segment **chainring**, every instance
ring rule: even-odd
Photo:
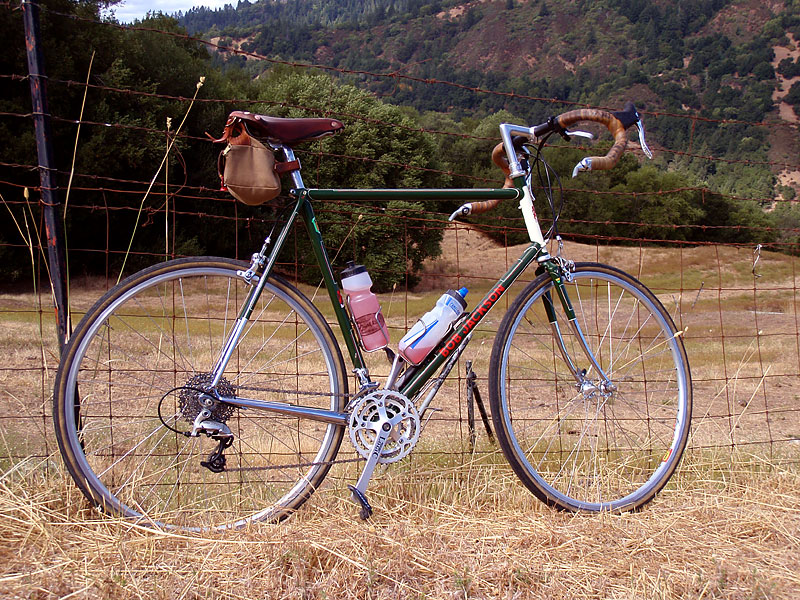
[[[377,390],[362,397],[355,405],[349,419],[349,433],[351,442],[359,455],[366,459],[370,456],[376,439],[384,422],[389,421],[392,425],[392,429],[380,452],[378,462],[384,464],[399,461],[411,452],[419,438],[421,427],[419,415],[413,403],[401,393],[388,390]]]

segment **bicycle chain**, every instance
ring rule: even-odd
[[[348,463],[363,462],[364,458],[358,457],[358,458],[324,461],[317,462],[299,463],[284,465],[280,465],[260,467],[241,467],[237,468],[226,467],[225,471],[238,471],[242,472],[257,471],[263,471],[309,467],[327,465],[344,464]]]
[[[352,399],[356,397],[358,393],[354,394],[346,393],[345,394],[339,393],[311,392],[273,388],[250,386],[232,385],[233,390],[245,390],[258,391],[279,394],[286,394],[306,396],[311,396],[326,397],[330,398],[334,397],[338,398],[342,398],[349,402]]]
[[[364,458],[358,457],[356,458],[304,463],[258,467],[226,467],[226,471],[237,471],[241,472],[258,471],[263,471],[298,468],[350,463],[363,462]],[[233,390],[248,390],[279,394],[292,394],[305,396],[326,397],[338,397],[343,398],[348,402],[359,394],[344,394],[315,392],[311,392],[254,386],[233,385]]]

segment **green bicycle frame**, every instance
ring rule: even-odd
[[[403,198],[409,200],[442,200],[470,202],[502,199],[513,200],[522,198],[525,181],[521,178],[515,178],[515,187],[496,189],[454,189],[446,190],[424,189],[313,189],[299,188],[291,191],[295,205],[271,248],[269,237],[265,242],[260,254],[254,255],[251,271],[257,266],[262,270],[252,287],[214,371],[216,379],[220,378],[273,268],[291,229],[300,215],[305,225],[309,239],[355,372],[359,377],[362,388],[371,383],[356,333],[345,305],[340,287],[333,272],[311,201],[377,201]],[[450,335],[418,366],[409,368],[402,379],[398,391],[409,398],[414,398],[437,371],[450,360],[459,355],[471,337],[471,333],[523,272],[537,259],[554,280],[556,292],[570,319],[574,319],[574,313],[556,265],[551,263],[549,255],[543,245],[534,241]],[[301,407],[283,403],[235,397],[223,399],[230,404],[297,416],[343,425],[347,424],[347,415],[339,412]],[[548,316],[555,322],[555,314],[551,307]]]
[[[316,259],[320,267],[325,285],[332,302],[338,323],[343,334],[354,368],[359,369],[365,366],[351,322],[345,307],[339,286],[333,274],[331,267],[310,201],[378,201],[403,198],[409,200],[432,200],[481,201],[496,199],[512,199],[518,196],[517,189],[464,189],[442,190],[420,189],[372,189],[358,190],[309,189],[297,191],[298,206],[305,222]]]
[[[402,198],[410,200],[443,200],[469,202],[501,199],[512,200],[521,197],[518,188],[502,189],[460,189],[442,190],[420,189],[373,189],[359,190],[307,189],[293,190],[292,194],[296,201],[295,205],[264,263],[263,271],[258,284],[253,287],[239,317],[248,319],[262,288],[262,282],[269,276],[289,231],[299,215],[303,219],[316,260],[320,268],[324,284],[332,303],[337,321],[354,368],[359,369],[365,368],[364,360],[336,278],[333,272],[311,201],[376,201]],[[504,294],[508,288],[542,251],[542,245],[532,243],[522,255],[477,306],[459,328],[418,368],[414,376],[404,383],[400,392],[410,397],[417,393],[425,383],[464,342],[469,332],[477,326],[491,308]]]

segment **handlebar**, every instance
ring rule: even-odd
[[[504,188],[515,187],[512,179],[525,174],[520,165],[517,155],[519,143],[513,136],[521,136],[523,142],[536,138],[540,139],[553,133],[558,133],[569,139],[568,127],[582,121],[593,121],[603,124],[614,137],[614,143],[605,156],[592,156],[583,158],[574,168],[572,176],[576,177],[579,172],[593,170],[606,170],[615,167],[627,147],[627,137],[626,130],[633,125],[637,125],[641,148],[650,159],[653,155],[646,144],[644,128],[640,116],[633,103],[628,101],[623,110],[612,113],[597,109],[580,109],[571,111],[552,117],[544,123],[530,128],[507,124],[500,125],[503,141],[492,150],[492,160],[503,172],[505,176]],[[485,212],[496,207],[500,200],[490,200],[464,205],[450,216],[451,221],[457,217]]]
[[[639,136],[642,149],[648,157],[652,159],[652,154],[646,144],[643,127],[640,116],[633,103],[629,101],[625,105],[624,110],[612,113],[595,109],[581,109],[567,112],[541,125],[531,128],[534,136],[539,137],[552,132],[564,133],[570,125],[582,121],[593,121],[603,124],[613,136],[615,141],[608,153],[602,157],[595,156],[582,159],[573,170],[573,178],[581,171],[611,169],[616,165],[623,154],[627,144],[626,130],[636,123],[639,132]]]

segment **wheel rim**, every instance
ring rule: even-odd
[[[166,272],[132,288],[109,304],[82,336],[66,379],[65,414],[71,451],[95,501],[108,510],[161,526],[194,529],[239,526],[251,520],[284,518],[303,502],[321,482],[340,444],[344,428],[254,411],[236,410],[225,419],[234,436],[234,444],[224,452],[228,465],[223,473],[215,473],[200,464],[218,444],[205,436],[189,438],[169,429],[191,430],[190,418],[181,411],[179,394],[169,394],[169,389],[182,389],[211,368],[247,292],[232,268],[190,267]],[[226,372],[230,385],[251,397],[338,409],[344,404],[336,359],[313,317],[286,292],[268,282],[252,318],[259,320],[247,331]],[[76,388],[82,401],[79,417],[70,409]]]
[[[559,301],[555,302],[566,348],[579,369],[587,368],[584,385],[580,387],[557,348],[542,305],[543,294],[554,289],[551,281],[541,287],[524,305],[511,325],[501,359],[501,397],[503,420],[516,459],[537,488],[553,503],[576,510],[620,510],[637,506],[653,496],[665,484],[679,460],[688,429],[688,373],[680,341],[671,332],[671,323],[634,284],[612,273],[577,270],[567,288],[582,329],[602,369],[617,388],[613,393],[603,389],[601,376],[592,368],[569,328]]]

